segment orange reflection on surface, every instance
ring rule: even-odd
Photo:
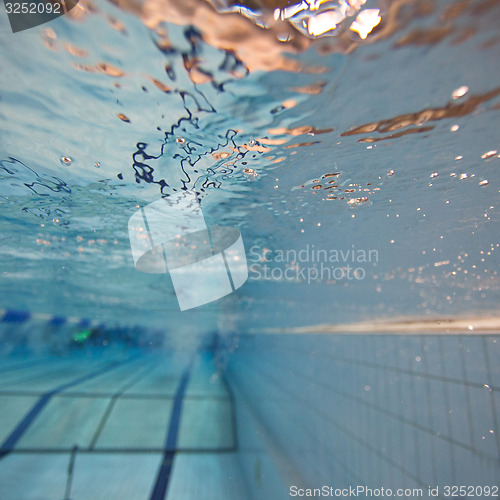
[[[475,111],[481,103],[491,100],[500,94],[500,86],[489,92],[472,96],[460,103],[448,102],[445,106],[438,108],[429,108],[418,112],[399,115],[393,118],[364,124],[342,133],[341,136],[346,136],[369,133],[376,131],[380,133],[390,132],[412,126],[417,126],[420,128],[413,128],[384,138],[395,138],[408,134],[431,130],[434,127],[420,127],[426,122],[465,116]],[[360,139],[360,142],[374,142],[381,139],[372,138]]]

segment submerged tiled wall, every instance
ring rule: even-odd
[[[289,486],[316,488],[326,485],[338,488],[361,486],[392,488],[422,488],[424,497],[428,497],[428,487],[440,486],[439,495],[445,498],[445,485],[492,486],[500,482],[500,443],[499,439],[500,397],[500,336],[364,335],[240,336],[237,348],[228,363],[227,376],[235,395],[240,458],[253,498],[290,498]]]

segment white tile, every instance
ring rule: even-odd
[[[425,373],[436,376],[442,376],[442,367],[440,354],[439,347],[439,340],[437,336],[430,335],[421,337],[422,349],[421,362],[425,369]]]
[[[462,336],[441,337],[443,354],[444,374],[446,377],[463,381],[465,377],[464,377],[461,353],[462,347]]]
[[[167,492],[166,500],[248,500],[246,488],[240,470],[236,454],[207,454],[179,453],[175,457],[169,486]]]
[[[170,356],[165,356],[165,359],[150,373],[140,380],[125,392],[125,394],[152,395],[175,396],[178,387],[187,364],[187,360],[180,356],[178,358]]]
[[[143,454],[136,454],[132,453],[124,455],[117,454],[95,453],[89,454],[81,453],[76,456],[70,499],[78,500],[147,500],[150,495],[162,457],[161,453]],[[185,497],[179,496],[179,500]],[[58,500],[58,496],[53,499]]]
[[[455,460],[453,455],[454,451],[454,445],[442,439],[434,439],[434,451],[436,459],[435,468],[435,474],[436,484],[446,485],[447,484],[455,484],[454,464]]]
[[[113,393],[119,390],[147,369],[143,362],[134,362],[136,363],[124,364],[123,366],[119,366],[113,369],[74,386],[68,388],[63,392],[70,393],[72,392],[98,394],[106,394]]]
[[[183,403],[182,414],[177,447],[180,449],[212,449],[229,448],[234,446],[233,435],[233,425],[231,409],[231,404],[229,400],[215,399],[185,399]]]
[[[417,359],[422,357],[422,349],[421,340],[419,336],[406,336],[402,338],[400,354],[400,366],[402,369],[416,371],[422,371],[422,366],[421,362],[418,362]]]
[[[455,440],[468,445],[472,445],[472,437],[470,433],[470,429],[468,413],[467,409],[468,409],[466,393],[466,387],[460,384],[446,384],[445,390],[447,390],[450,403],[449,417],[450,417],[452,437]]]
[[[469,335],[463,337],[463,353],[465,361],[465,368],[467,381],[480,384],[489,384],[488,375],[486,371],[486,363],[482,336],[477,336]]]
[[[459,479],[459,484],[466,485],[489,485],[498,484],[500,469],[498,464],[472,453],[468,450],[459,447],[455,447],[456,467],[457,476]]]
[[[487,356],[489,366],[490,370],[489,377],[489,384],[497,388],[500,388],[500,371],[498,368],[498,361],[500,358],[500,337],[496,336],[488,336],[484,338],[485,350],[485,356]]]
[[[96,448],[137,449],[151,449],[160,450],[164,448],[167,431],[172,405],[172,399],[129,399],[119,398],[115,404],[97,441]]]
[[[487,388],[468,387],[468,392],[471,406],[470,411],[472,418],[472,428],[474,441],[473,447],[483,453],[499,461],[497,442],[497,436],[494,434],[495,430],[492,395]]]
[[[434,484],[437,479],[435,476],[435,466],[437,462],[436,457],[435,448],[433,444],[435,437],[428,433],[417,430],[415,432],[417,437],[419,453],[418,457],[419,461],[418,467],[419,475],[418,479],[428,485]]]
[[[39,399],[39,396],[19,396],[13,395],[11,396],[0,396],[0,443],[2,443],[15,428],[22,419]]]
[[[448,424],[448,415],[449,410],[445,395],[445,383],[439,380],[432,380],[429,382],[430,418],[432,425],[432,431],[440,435],[449,436],[450,432]]]
[[[71,448],[75,445],[82,447],[88,446],[109,402],[108,398],[79,398],[56,396],[50,400],[30,426],[18,443],[17,448],[56,448]]]
[[[45,500],[50,499],[59,500],[64,498],[68,467],[70,459],[70,454],[20,454],[12,453],[3,458],[0,462],[0,498],[7,500]]]

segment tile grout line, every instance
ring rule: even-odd
[[[382,413],[400,421],[416,429],[427,433],[434,436],[434,432],[421,425],[416,423],[385,409],[380,408],[376,404],[367,402],[360,399],[349,394],[334,388],[322,382],[318,382],[318,384],[341,395],[346,398],[355,401],[360,404],[370,407]],[[438,436],[435,436],[442,440],[467,450],[484,459],[491,461],[495,461],[497,459],[480,451],[465,443],[459,441],[453,440],[449,437],[442,435]],[[270,381],[273,378],[268,376]],[[309,377],[305,377],[311,380]]]
[[[132,393],[128,394],[122,394],[120,399],[139,400],[171,400],[175,398],[175,394],[145,394]],[[58,397],[77,398],[111,398],[116,394],[112,393],[95,393],[87,392],[65,391],[67,392],[57,394]],[[6,390],[0,390],[0,396],[15,397],[23,397],[27,396],[40,397],[46,394],[42,391]],[[231,399],[230,396],[224,395],[219,395],[215,394],[207,396],[199,394],[190,394],[184,398],[186,399],[193,400],[218,400],[222,401]]]
[[[64,500],[71,500],[70,497],[71,490],[73,479],[74,463],[75,465],[76,455],[78,451],[78,447],[79,446],[75,445],[72,450],[68,467],[67,472],[67,478],[65,491]]]
[[[93,436],[91,441],[89,445],[89,450],[93,450],[100,436],[117,401],[120,396],[127,390],[140,380],[146,376],[154,370],[158,366],[152,366],[145,369],[135,377],[128,382],[123,385],[118,391],[114,393]]]
[[[116,361],[105,367],[97,371],[80,377],[74,380],[61,385],[50,391],[42,395],[29,411],[25,415],[15,428],[3,442],[0,446],[0,460],[8,454],[15,446],[27,430],[52,398],[55,395],[63,391],[67,388],[74,386],[101,375],[116,368],[121,365],[133,360],[137,356],[134,356],[123,361]]]
[[[342,356],[331,356],[318,353],[325,359],[331,359],[342,362],[347,364],[358,365],[365,367],[390,371],[422,378],[428,378],[432,380],[478,388],[483,388],[484,384],[477,382],[462,380],[450,377],[444,377],[430,373],[426,373],[414,370],[401,368],[389,365],[385,365],[367,361],[357,360],[354,358],[350,358]],[[500,392],[500,387],[491,386],[491,391]],[[292,352],[301,352],[294,349],[288,349]]]

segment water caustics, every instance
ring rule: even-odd
[[[498,2],[387,1],[222,1],[121,0],[113,3],[82,1],[65,16],[39,28],[12,35],[3,17],[0,22],[2,74],[0,78],[0,202],[2,209],[1,275],[5,309],[83,317],[155,328],[180,318],[172,282],[160,275],[143,275],[134,270],[127,231],[129,217],[147,204],[185,192],[195,192],[208,224],[234,226],[241,231],[249,263],[248,282],[235,293],[181,317],[201,328],[267,328],[354,322],[393,316],[431,317],[494,314],[499,303],[497,198],[499,190],[500,147],[495,132],[500,111],[497,26]],[[306,248],[377,251],[377,260],[329,258],[323,261],[277,258]],[[351,278],[335,269],[359,269]]]

